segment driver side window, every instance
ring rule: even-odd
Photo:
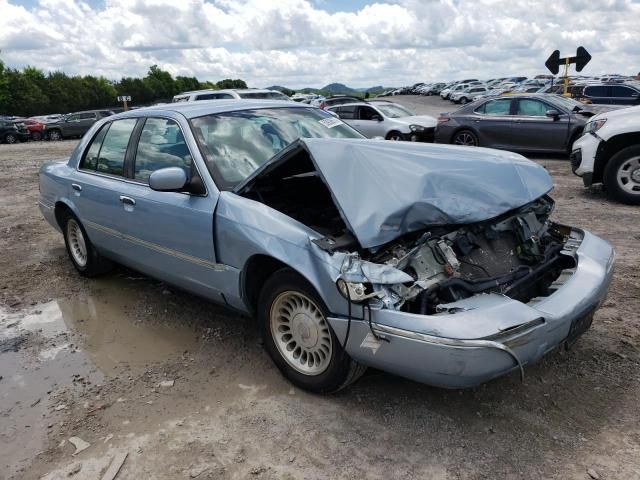
[[[551,109],[545,104],[537,100],[527,99],[520,99],[518,102],[517,115],[528,116],[545,116],[547,110]]]
[[[363,107],[359,107],[359,119],[362,120],[366,120],[371,121],[375,119],[374,117],[377,117],[382,118],[380,114],[374,109],[372,107],[364,106]]]

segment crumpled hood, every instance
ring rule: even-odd
[[[487,220],[531,202],[549,192],[552,187],[551,177],[544,168],[518,154],[483,148],[358,139],[341,139],[316,138],[298,140],[263,166],[237,187],[236,191],[245,189],[257,178],[283,162],[297,160],[291,153],[305,148],[323,181],[327,186],[346,225],[364,248],[375,248],[408,233],[439,225],[459,225]]]
[[[425,115],[417,115],[413,116],[403,117],[392,119],[400,122],[410,125],[414,124],[426,127],[435,127],[437,124],[437,119],[431,116]]]

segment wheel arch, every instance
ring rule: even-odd
[[[613,156],[621,150],[627,147],[640,144],[640,132],[630,132],[614,136],[605,141],[601,142],[596,153],[595,161],[594,165],[593,182],[596,183],[602,182],[606,165]]]
[[[305,275],[302,272],[281,260],[267,254],[260,253],[252,256],[247,260],[241,272],[241,295],[250,313],[255,314],[261,290],[264,284],[269,277],[279,270],[286,268],[290,269],[306,281],[314,290],[319,297],[322,298],[313,282]]]
[[[451,133],[449,143],[453,143],[455,135],[462,131],[466,130],[472,132],[476,137],[478,141],[478,146],[480,146],[480,136],[476,129],[474,127],[466,125],[460,125]]]
[[[63,227],[62,222],[65,213],[68,212],[72,213],[73,215],[77,217],[77,213],[72,205],[68,200],[64,199],[60,199],[55,202],[54,207],[54,215],[57,222],[62,232]]]

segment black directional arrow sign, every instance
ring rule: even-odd
[[[592,58],[588,51],[583,47],[581,46],[577,48],[576,56],[570,57],[560,58],[560,54],[559,50],[555,50],[547,60],[544,65],[554,74],[558,74],[560,65],[576,64],[576,72],[580,72]]]

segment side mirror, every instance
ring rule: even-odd
[[[380,122],[384,120],[383,119],[380,115],[372,115],[371,120]]]
[[[560,116],[560,112],[554,109],[550,109],[552,110],[547,110],[545,114],[548,118],[549,117],[556,119]]]
[[[149,178],[149,184],[150,188],[157,191],[172,192],[181,191],[185,189],[188,179],[186,174],[182,168],[176,167],[167,167],[154,171]]]

